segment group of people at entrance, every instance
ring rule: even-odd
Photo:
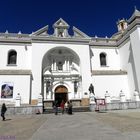
[[[53,108],[56,116],[58,113],[58,109],[60,108],[62,114],[66,113],[72,115],[72,110],[73,104],[72,106],[72,101],[65,102],[62,100],[63,101],[59,104],[58,105],[58,101],[54,101],[52,107],[53,105]]]

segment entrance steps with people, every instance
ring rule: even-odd
[[[89,112],[90,111],[90,107],[88,106],[81,106],[77,107],[73,107],[72,111],[75,112]],[[44,114],[47,114],[54,113],[54,109],[51,107],[49,108],[44,108],[44,112],[43,110]],[[61,113],[61,110],[59,106],[58,109],[58,113]]]

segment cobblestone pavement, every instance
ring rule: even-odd
[[[53,114],[31,115],[26,115],[6,116],[8,120],[4,121],[0,121],[0,140],[135,140],[140,139],[140,110],[136,109],[138,110],[127,110],[115,111],[101,112],[99,113],[95,112],[91,112],[75,113],[72,115],[63,114],[58,114],[57,116]]]

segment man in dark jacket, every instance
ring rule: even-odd
[[[7,111],[7,107],[6,107],[5,103],[3,103],[1,109],[1,116],[3,120],[4,122],[5,120],[5,112]]]

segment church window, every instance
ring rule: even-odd
[[[100,65],[102,66],[106,66],[106,54],[104,53],[100,53]]]
[[[8,64],[16,64],[17,58],[17,52],[13,50],[11,50],[10,52],[9,50],[8,57]]]

